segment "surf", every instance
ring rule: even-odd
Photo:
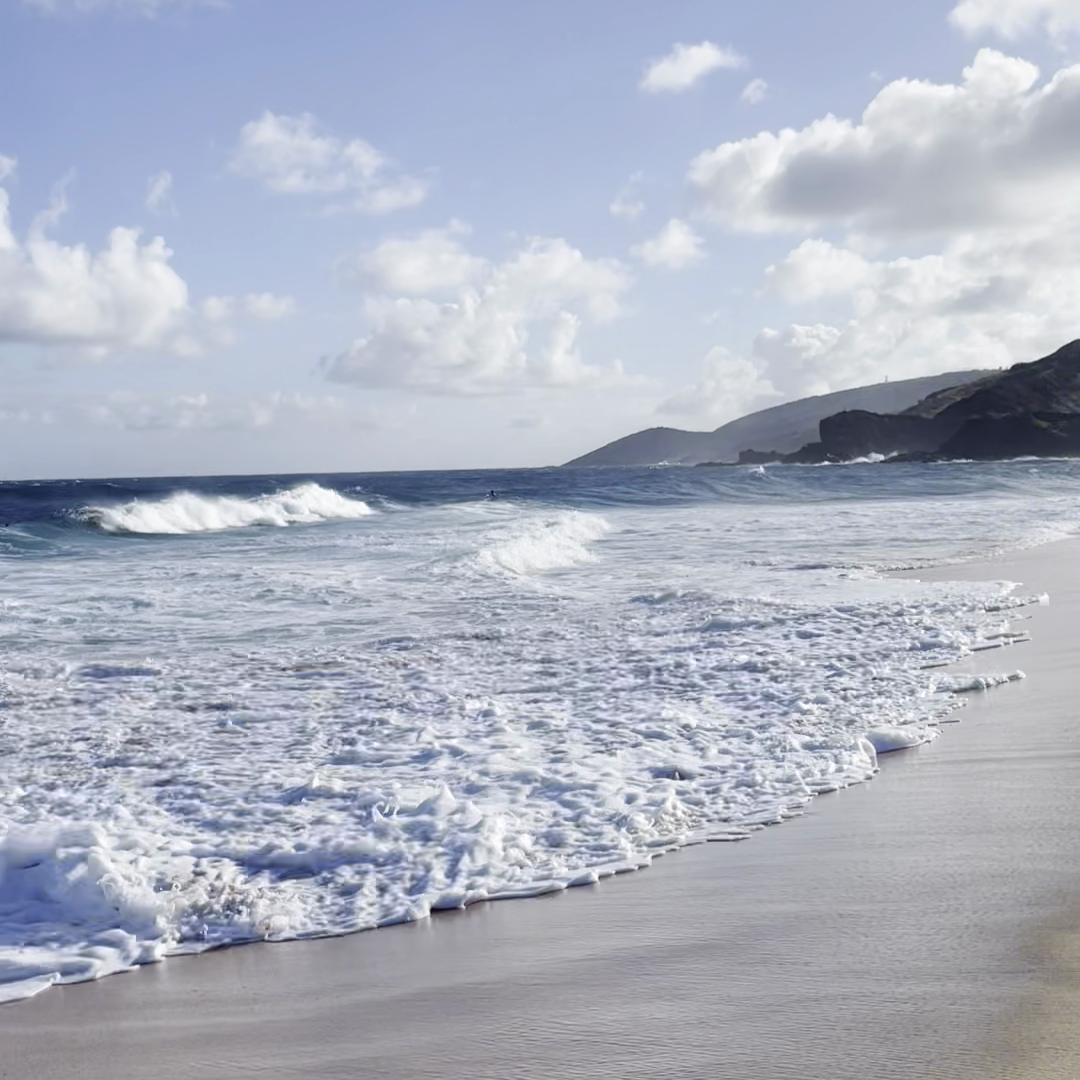
[[[123,504],[88,506],[79,513],[82,520],[106,533],[150,535],[179,535],[256,527],[286,527],[291,525],[356,520],[372,515],[375,511],[365,502],[312,482],[301,484],[283,491],[248,498],[226,495],[207,495],[183,489],[157,500],[133,500]]]

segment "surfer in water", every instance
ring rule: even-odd
[[[493,500],[498,499],[498,494],[494,489],[490,489],[486,497],[489,500]]]

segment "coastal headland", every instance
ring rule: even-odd
[[[875,781],[814,800],[804,816],[738,844],[698,846],[663,859],[651,870],[542,899],[484,905],[417,923],[336,939],[236,948],[141,969],[94,984],[69,985],[0,1011],[0,1076],[13,1080],[119,1076],[453,1078],[548,1077],[577,1072],[599,1077],[881,1078],[924,1076],[1013,1080],[1077,1075],[1080,1049],[1074,1022],[1080,969],[1080,786],[1074,660],[1080,639],[1080,541],[1065,541],[991,562],[917,572],[918,577],[1007,579],[1023,582],[1024,593],[1050,592],[1050,605],[1021,609],[1033,641],[1007,650],[978,653],[961,666],[972,674],[1021,667],[1030,678],[972,698],[934,744],[885,758]]]
[[[791,402],[747,415],[710,433],[684,432],[668,429],[652,429],[631,435],[567,463],[571,466],[668,464],[716,465],[805,464],[839,463],[865,459],[903,461],[1005,460],[1022,457],[1080,457],[1080,343],[1077,339],[1038,361],[1015,364],[1003,371],[971,371],[877,385]]]

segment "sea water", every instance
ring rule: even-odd
[[[642,866],[657,854],[697,840],[735,840],[800,812],[814,795],[871,778],[879,753],[932,739],[965,690],[1019,677],[1011,653],[988,652],[986,674],[957,681],[941,665],[1022,636],[1025,595],[1009,583],[923,583],[886,577],[885,570],[973,558],[1068,536],[1080,529],[1080,463],[1015,462],[1002,464],[532,471],[0,483],[0,1001],[216,945],[345,933],[412,919],[487,898],[530,896]]]

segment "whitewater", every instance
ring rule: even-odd
[[[933,740],[968,695],[1020,677],[1026,605],[1042,601],[1009,583],[926,583],[889,577],[887,570],[954,562],[1047,542],[1080,532],[1080,464],[1032,461],[994,464],[482,472],[0,483],[0,1002],[212,946],[346,933],[411,920],[485,899],[533,896],[642,867],[659,854],[696,841],[742,839],[801,812],[814,796],[872,778],[879,754]],[[985,671],[958,679],[944,665],[983,649]]]

